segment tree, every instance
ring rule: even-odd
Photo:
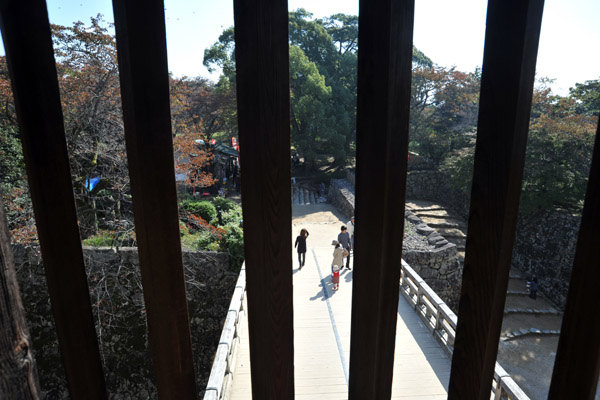
[[[11,247],[7,221],[2,202],[0,200],[0,354],[2,354],[2,362],[0,362],[0,398],[29,399],[38,399],[41,392],[39,385],[35,360],[33,356],[31,340],[17,280]],[[0,198],[3,193],[0,189]]]
[[[82,234],[85,236],[97,233],[99,221],[123,218],[122,203],[131,203],[128,195],[129,183],[121,107],[119,81],[115,38],[108,33],[108,26],[99,15],[91,19],[89,27],[78,21],[71,27],[52,25],[53,38],[57,64],[58,76],[71,169]],[[89,184],[94,177],[102,177],[100,182],[93,190]]]
[[[586,112],[581,112],[581,103],[572,97],[562,97],[553,94],[548,85],[549,81],[545,79],[540,81],[534,91],[532,116],[530,126],[524,173],[521,207],[526,211],[533,211],[541,208],[545,209],[560,208],[576,212],[581,210],[586,189],[597,119]]]
[[[213,185],[217,181],[212,177],[212,173],[208,172],[207,168],[214,157],[210,152],[200,149],[197,141],[203,137],[199,132],[189,131],[179,135],[174,138],[175,168],[177,174],[184,174],[187,178],[187,183],[192,186],[194,195],[196,194],[196,187],[208,187]]]
[[[589,80],[582,83],[576,83],[574,87],[569,89],[569,97],[576,102],[575,108],[577,113],[584,114],[588,116],[598,116],[600,109],[600,79],[598,80]]]
[[[440,164],[455,151],[471,145],[470,137],[476,130],[479,97],[480,73],[477,69],[474,73],[464,73],[453,68],[447,69],[430,63],[425,59],[420,58],[421,62],[413,63],[413,70],[410,131],[411,149],[432,160],[436,165]]]

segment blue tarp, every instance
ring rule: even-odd
[[[95,177],[85,181],[86,188],[90,191],[92,191],[94,188],[99,182],[101,178],[102,177]]]

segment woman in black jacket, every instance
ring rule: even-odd
[[[306,239],[309,235],[308,231],[306,229],[302,229],[299,236],[297,236],[294,247],[297,247],[299,265],[299,269],[300,269],[304,266],[305,262],[305,255],[307,250],[306,243]]]

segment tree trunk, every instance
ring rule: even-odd
[[[35,362],[32,352],[30,337],[17,281],[7,222],[0,194],[0,399],[40,399],[40,391]]]

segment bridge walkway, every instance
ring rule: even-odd
[[[294,306],[295,381],[295,398],[301,400],[347,399],[349,362],[352,285],[352,271],[344,270],[340,278],[340,289],[333,292],[330,277],[330,267],[333,248],[330,244],[337,235],[344,219],[331,205],[294,206],[294,238],[303,227],[311,233],[307,241],[308,249],[304,268],[298,269],[297,253],[293,252]],[[446,400],[450,368],[450,360],[406,300],[401,296],[398,303],[398,317],[392,399]],[[230,399],[251,399],[250,368],[246,321],[242,321],[241,338]]]

